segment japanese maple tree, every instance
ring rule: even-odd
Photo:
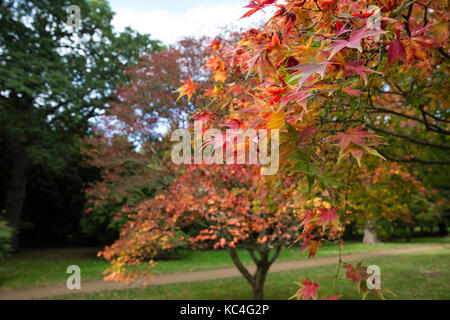
[[[298,0],[276,1],[255,0],[250,3],[243,19],[268,6],[275,6],[277,10],[262,29],[249,29],[236,44],[222,46],[216,42],[208,67],[213,73],[215,84],[207,93],[213,95],[213,103],[197,108],[203,113],[229,110],[222,118],[222,123],[235,123],[239,129],[280,129],[282,137],[282,168],[279,179],[299,172],[308,183],[310,191],[316,188],[327,190],[333,203],[346,203],[341,212],[345,215],[348,202],[348,175],[333,176],[351,163],[356,162],[360,168],[366,154],[398,162],[448,165],[448,57],[448,10],[446,1],[378,1]],[[308,279],[303,286],[318,288]],[[304,298],[317,296],[309,293],[299,295]],[[386,141],[397,141],[386,148]]]
[[[226,166],[216,165],[210,166],[188,166],[185,173],[173,182],[170,188],[153,199],[144,201],[137,206],[137,213],[123,228],[120,239],[102,253],[105,258],[113,263],[108,272],[107,280],[132,280],[138,275],[128,267],[148,261],[158,251],[184,241],[199,249],[207,245],[217,248],[226,248],[234,264],[253,288],[253,299],[262,299],[265,279],[268,271],[282,249],[292,244],[298,236],[299,225],[304,223],[309,245],[301,249],[310,251],[310,256],[314,255],[322,239],[333,241],[340,230],[336,208],[331,208],[329,204],[319,203],[317,207],[306,210],[299,210],[306,204],[302,198],[297,195],[295,177],[287,178],[277,186],[276,181],[260,175],[258,166],[232,165]],[[255,273],[242,263],[235,248],[243,248],[248,251],[256,267]],[[199,231],[189,235],[179,232],[193,226]]]
[[[204,66],[210,73],[210,87],[203,88],[206,82],[187,76],[180,80],[177,100],[187,95],[188,106],[195,107],[192,118],[205,120],[208,127],[219,126],[245,130],[252,129],[280,130],[280,170],[277,175],[265,178],[254,173],[257,167],[237,166],[204,166],[185,168],[186,172],[170,186],[167,193],[161,193],[154,199],[142,202],[137,208],[137,213],[122,231],[120,239],[104,251],[103,256],[113,262],[108,279],[131,279],[126,266],[146,261],[161,247],[172,246],[176,241],[187,240],[195,245],[208,242],[228,250],[236,266],[253,287],[254,298],[261,298],[263,280],[279,249],[286,245],[299,242],[312,258],[325,240],[336,239],[341,242],[348,215],[358,201],[352,190],[352,171],[363,167],[359,180],[385,177],[393,167],[382,168],[372,175],[364,170],[368,158],[418,164],[448,165],[448,54],[447,5],[445,1],[291,0],[282,1],[252,0],[242,18],[248,17],[262,9],[275,6],[276,12],[261,29],[248,29],[237,42],[216,40],[210,44],[211,55]],[[340,256],[336,279],[343,267],[347,270],[346,277],[354,282],[364,299],[369,291],[361,285],[369,276],[364,266],[345,264]],[[304,278],[295,297],[302,299],[318,299],[319,280]],[[234,246],[243,246],[249,251],[258,267],[253,275],[239,262]],[[195,223],[204,225],[196,236],[177,236],[178,230]],[[322,195],[327,205],[307,205],[318,194]],[[372,291],[379,296],[390,291],[383,287]],[[338,298],[333,291],[328,299]],[[415,181],[410,174],[407,181]]]

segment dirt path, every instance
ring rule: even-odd
[[[46,287],[33,287],[25,289],[20,289],[0,291],[0,300],[20,300],[39,299],[75,293],[89,293],[105,291],[122,290],[142,287],[141,280],[131,284],[98,281],[81,282],[81,290],[69,290],[64,283],[54,285]],[[234,268],[228,268],[208,270],[157,275],[153,278],[152,285],[165,285],[169,284],[221,279],[236,277],[241,276],[238,270]],[[373,257],[395,255],[425,251],[442,248],[445,247],[442,245],[425,245],[419,246],[375,251],[364,253],[359,253],[344,255],[343,260],[348,261],[361,260]],[[311,267],[329,265],[338,263],[338,256],[308,260],[286,261],[274,263],[270,270],[271,273]],[[249,270],[254,271],[254,267],[250,266]]]

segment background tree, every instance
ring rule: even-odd
[[[191,78],[198,80],[197,88],[201,91],[202,79],[207,79],[206,70],[202,69],[207,53],[208,39],[197,39],[186,38],[160,52],[150,52],[141,56],[139,63],[127,70],[130,82],[117,88],[115,100],[109,103],[109,108],[102,117],[98,117],[91,135],[83,140],[83,153],[86,157],[86,164],[99,169],[102,177],[90,185],[87,191],[88,202],[81,222],[83,230],[87,235],[98,237],[106,243],[116,240],[122,226],[127,220],[127,215],[115,216],[126,205],[134,207],[143,200],[153,198],[157,192],[169,186],[178,173],[170,159],[170,142],[167,133],[179,128],[186,127],[189,113],[194,109],[194,105],[200,105],[205,102],[205,97],[197,97],[188,104],[186,99],[178,99],[179,95],[176,90],[180,82]],[[129,214],[135,212],[130,209]]]
[[[0,73],[1,92],[0,97],[0,138],[7,151],[10,173],[7,195],[5,201],[6,217],[13,227],[18,231],[28,180],[37,166],[47,167],[56,172],[63,172],[66,163],[78,153],[78,139],[87,132],[90,119],[102,112],[116,85],[124,82],[127,78],[123,70],[126,65],[136,63],[140,52],[158,50],[162,48],[159,42],[149,40],[148,35],[141,35],[129,29],[120,34],[113,32],[111,25],[113,14],[106,1],[0,1],[0,62],[2,66]],[[65,10],[71,5],[79,5],[81,12],[81,28],[73,29],[66,24],[69,17]],[[19,246],[17,232],[13,239],[13,245],[16,250]]]
[[[372,159],[374,161],[366,161],[360,171],[350,177],[351,190],[348,196],[349,213],[346,218],[356,223],[356,227],[364,230],[363,243],[371,245],[380,242],[380,238],[384,239],[395,236],[400,236],[410,239],[416,225],[422,226],[432,224],[437,225],[439,216],[433,197],[437,190],[429,190],[412,174],[403,165],[392,162],[382,163],[378,160]]]
[[[183,241],[187,242],[198,248],[211,245],[215,248],[226,248],[234,264],[251,286],[253,291],[253,299],[262,299],[265,279],[270,267],[277,258],[281,250],[294,242],[298,234],[297,230],[302,220],[306,229],[304,236],[308,235],[308,245],[302,249],[310,251],[310,256],[314,256],[322,238],[328,233],[328,240],[333,239],[329,235],[333,230],[336,236],[338,230],[336,210],[326,206],[302,211],[294,211],[294,206],[302,207],[302,199],[291,195],[296,189],[294,178],[285,180],[276,186],[276,182],[259,175],[259,167],[255,166],[234,165],[224,166],[208,166],[188,167],[183,175],[174,181],[170,188],[153,199],[144,201],[136,207],[137,214],[133,216],[123,229],[120,238],[101,254],[113,264],[108,271],[107,280],[133,280],[138,274],[133,271],[128,271],[129,267],[143,262],[153,264],[150,259],[156,256],[159,251],[168,249]],[[254,274],[242,263],[235,248],[243,248],[248,251],[256,267]]]

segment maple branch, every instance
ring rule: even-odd
[[[235,249],[230,247],[227,247],[227,250],[231,257],[233,262],[237,268],[249,283],[253,286],[255,282],[255,279],[245,267],[240,260],[237,254]]]
[[[259,261],[256,256],[253,249],[248,249],[248,253],[249,252],[252,259],[256,265],[260,262]]]
[[[274,255],[269,262],[269,266],[271,266],[275,261],[278,257],[280,252],[281,252],[281,245],[278,245],[276,248],[276,250]]]
[[[387,135],[396,137],[401,138],[408,141],[412,143],[426,146],[436,148],[447,150],[450,150],[450,146],[448,145],[439,144],[431,142],[421,140],[402,134],[389,131],[376,127],[371,124],[367,124],[368,127],[378,132],[383,133]]]
[[[424,7],[424,20],[423,27],[425,27],[428,23],[428,11],[430,4],[431,6],[432,1],[430,1],[425,5],[426,4],[422,4]]]
[[[447,59],[449,59],[450,57],[447,53],[442,47],[439,47],[438,49],[439,53],[445,57]]]
[[[433,124],[430,124],[428,121],[426,113],[424,111],[424,106],[420,104],[419,109],[420,110],[424,121],[423,121],[425,124],[427,129],[431,131],[442,133],[447,135],[450,134],[450,131],[445,130]],[[432,129],[431,126],[432,126],[437,129]]]
[[[436,120],[441,122],[450,123],[450,121],[445,119],[442,119],[425,111],[424,109],[423,112],[423,113],[432,118]]]
[[[409,20],[412,13],[413,5],[415,2],[414,0],[409,6],[407,15],[402,15],[403,19],[405,20],[404,23],[406,31],[408,35],[408,37],[411,37],[411,33],[409,25]]]
[[[314,0],[315,3],[319,11],[323,11],[322,10],[319,5],[317,0]]]
[[[434,124],[430,123],[426,120],[426,116],[424,112],[423,107],[419,108],[423,115],[424,120],[411,116],[391,110],[372,106],[371,109],[375,111],[371,112],[368,113],[386,113],[395,115],[419,122],[425,125],[429,131],[431,131],[448,135],[450,134],[450,131],[448,131]]]
[[[450,165],[450,161],[444,160],[443,161],[437,160],[433,160],[417,158],[407,158],[409,159],[404,158],[394,157],[384,152],[378,148],[374,147],[375,150],[385,158],[390,161],[394,162],[405,163],[420,163],[428,165]]]

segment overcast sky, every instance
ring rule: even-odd
[[[142,33],[150,33],[153,39],[158,39],[167,44],[173,43],[184,36],[197,36],[204,35],[215,36],[219,31],[221,27],[232,25],[239,27],[244,27],[255,26],[260,22],[267,20],[268,13],[260,13],[253,15],[255,17],[238,20],[248,9],[244,8],[249,2],[248,0],[110,0],[110,4],[112,8],[116,13],[113,23],[114,27],[120,32],[124,27],[130,26]]]

